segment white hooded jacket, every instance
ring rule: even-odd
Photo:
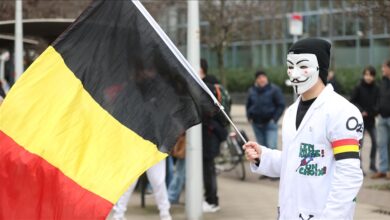
[[[363,122],[360,111],[348,101],[333,91],[333,87],[329,84],[321,93],[307,111],[298,129],[295,125],[297,110],[300,98],[286,110],[283,120],[282,135],[283,147],[282,151],[270,149],[263,147],[259,167],[251,163],[251,171],[272,177],[280,177],[279,199],[280,213],[280,219],[318,220],[316,219],[342,220],[353,219],[356,197],[362,184],[363,178],[359,157],[359,146],[358,141],[362,138],[363,130]]]

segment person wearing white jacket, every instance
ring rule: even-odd
[[[359,111],[355,106],[341,96],[334,92],[330,84],[326,86],[326,76],[329,65],[330,49],[331,45],[327,41],[314,38],[308,38],[299,41],[292,45],[287,56],[288,76],[295,90],[300,96],[286,111],[283,119],[282,132],[282,150],[272,150],[251,141],[244,145],[247,159],[251,161],[251,171],[272,177],[280,177],[279,202],[279,219],[318,220],[346,220],[353,219],[356,197],[363,181],[363,175],[360,167],[359,152],[359,141],[362,137],[364,128],[363,120]]]

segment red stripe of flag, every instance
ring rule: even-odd
[[[332,143],[332,147],[335,148],[340,146],[349,145],[359,145],[359,144],[358,140],[354,139],[340,139],[342,140],[333,141]]]
[[[97,195],[83,188],[71,179],[64,175],[62,172],[40,157],[27,151],[16,143],[4,133],[0,131],[0,213],[0,219],[101,219],[105,219],[112,207],[111,203]]]

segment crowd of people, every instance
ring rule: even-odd
[[[375,80],[376,70],[371,66],[366,67],[363,71],[363,78],[359,85],[355,89],[351,97],[351,102],[357,106],[361,112],[364,122],[364,130],[370,135],[371,139],[370,165],[370,169],[375,172],[372,177],[373,179],[384,178],[390,180],[390,159],[389,161],[390,153],[390,60],[386,60],[382,66],[382,78],[379,86],[377,86]],[[379,156],[379,166],[376,168],[376,159],[377,153]]]
[[[381,72],[381,77],[378,77],[377,70],[371,65],[364,67],[361,74],[361,79],[355,87],[350,95],[349,101],[357,107],[361,113],[364,123],[363,131],[370,137],[370,160],[366,162],[369,163],[369,169],[372,173],[371,178],[374,179],[384,178],[390,180],[390,126],[389,122],[390,114],[390,60],[386,60],[382,65]],[[343,91],[341,85],[333,78],[330,82],[334,87],[336,92]],[[360,142],[360,148],[364,147],[364,138]]]

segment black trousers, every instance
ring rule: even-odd
[[[205,192],[205,199],[209,204],[216,205],[218,206],[219,204],[217,193],[217,187],[216,172],[215,167],[214,158],[203,158],[203,176]]]

